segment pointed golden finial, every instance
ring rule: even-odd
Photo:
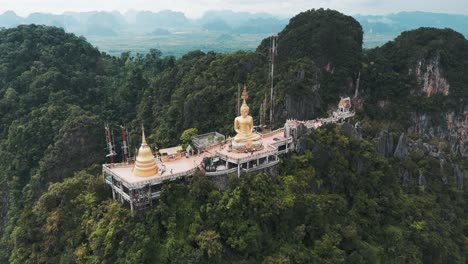
[[[144,126],[142,124],[142,144],[147,144],[144,130]]]
[[[248,93],[246,85],[244,83],[244,86],[241,98],[243,99],[243,104],[246,104],[246,100],[248,99]]]
[[[157,174],[159,169],[156,163],[156,160],[152,153],[151,148],[147,145],[143,124],[142,127],[142,142],[137,155],[135,163],[133,169],[133,173],[137,176],[144,177],[153,176]]]

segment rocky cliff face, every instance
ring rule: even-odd
[[[395,151],[393,155],[398,158],[403,160],[407,158],[409,154],[408,145],[408,140],[405,134],[403,133],[402,133],[399,138],[398,143],[396,147]]]
[[[463,190],[465,174],[458,163],[450,158],[439,146],[432,145],[424,142],[420,139],[413,141],[409,140],[404,133],[400,136],[398,144],[395,151],[394,156],[402,161],[400,164],[400,178],[403,184],[407,187],[416,184],[416,185],[424,188],[429,186],[433,183],[437,181],[444,185],[453,184],[460,190]],[[423,156],[427,156],[436,160],[439,164],[440,175],[436,177],[432,170],[437,170],[434,166],[430,172],[426,171],[420,167],[416,170],[410,166],[405,166],[405,160],[411,160],[415,162]]]
[[[371,105],[368,109],[370,114],[385,122],[393,119],[403,125],[408,130],[400,132],[420,134],[426,141],[435,137],[439,137],[448,141],[453,152],[468,158],[468,108],[467,101],[468,63],[466,59],[468,55],[468,42],[462,35],[449,29],[422,28],[405,32],[393,41],[371,51],[367,54],[368,62],[363,69],[363,94],[367,96],[365,104]],[[382,143],[380,151],[385,152]],[[376,109],[380,115],[374,114]]]
[[[450,142],[453,152],[459,153],[464,157],[468,157],[468,107],[465,107],[464,111],[458,113],[454,111],[434,114],[412,112],[411,115],[412,126],[410,127],[409,132],[420,133],[424,138],[440,137]],[[415,70],[415,76],[419,86],[420,91],[428,97],[438,94],[449,96],[450,86],[443,74],[440,63],[440,55],[438,54],[428,60],[419,60]]]
[[[450,85],[444,77],[440,65],[440,55],[436,55],[431,59],[427,61],[423,60],[419,60],[416,67],[415,72],[416,78],[421,88],[421,91],[429,97],[436,94],[441,94],[447,96],[449,92]]]
[[[421,134],[424,138],[429,139],[433,137],[439,137],[446,140],[450,143],[452,151],[455,153],[460,153],[464,157],[468,157],[468,107],[467,106],[461,114],[453,111],[444,113],[433,114],[412,112],[411,117],[410,116],[412,125],[409,129],[409,132]]]
[[[294,118],[300,120],[305,120],[314,118],[319,113],[323,103],[318,95],[312,96],[297,96],[286,94],[283,102],[275,111],[275,120],[281,124],[288,118]]]
[[[375,142],[377,152],[383,156],[388,157],[389,157],[394,154],[393,153],[394,142],[393,141],[393,136],[391,132],[385,131],[381,131],[374,139],[374,144]]]

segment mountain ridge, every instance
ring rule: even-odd
[[[160,51],[152,49],[146,55],[132,56],[127,52],[114,57],[100,51],[84,39],[57,27],[30,25],[0,30],[0,208],[0,263],[155,263],[230,263],[234,262],[299,263],[465,263],[467,254],[466,240],[467,206],[466,178],[468,163],[459,150],[451,148],[453,131],[464,126],[462,118],[468,95],[466,90],[468,42],[462,34],[446,29],[423,28],[406,32],[379,48],[362,49],[363,29],[356,20],[339,12],[321,9],[302,12],[280,33],[283,48],[294,49],[279,51],[281,58],[275,76],[275,112],[286,109],[285,115],[275,120],[278,128],[286,118],[313,118],[322,116],[336,104],[340,96],[355,96],[362,105],[354,104],[357,122],[325,126],[320,129],[302,132],[298,141],[301,151],[288,157],[278,165],[278,175],[262,173],[230,178],[228,187],[222,192],[206,176],[198,174],[184,183],[170,182],[162,188],[160,199],[147,211],[136,214],[112,199],[111,191],[104,185],[100,165],[105,162],[104,122],[116,129],[123,123],[127,129],[130,151],[141,142],[141,124],[145,125],[148,145],[159,148],[177,145],[182,132],[195,127],[201,133],[215,131],[233,136],[232,121],[236,114],[238,85],[245,84],[249,90],[250,113],[257,123],[261,104],[270,88],[268,76],[268,38],[256,47],[258,51],[238,51],[226,54],[212,52],[192,51],[179,58],[161,55]],[[298,105],[314,109],[312,116],[301,116]],[[284,94],[290,97],[289,103],[281,104]],[[327,21],[327,27],[316,27],[322,21]]]
[[[210,33],[215,34],[213,38],[204,36],[215,44],[210,48],[218,52],[223,50],[224,42],[216,42],[220,34],[240,34],[242,39],[253,38],[259,42],[268,35],[280,31],[288,22],[290,18],[264,13],[237,12],[230,10],[209,10],[202,16],[196,19],[188,18],[182,12],[167,10],[162,10],[157,12],[132,10],[124,13],[116,11],[65,12],[61,14],[34,13],[24,17],[17,16],[13,11],[7,11],[0,15],[0,27],[10,27],[21,24],[28,24],[32,23],[63,27],[66,31],[85,36],[104,51],[110,52],[114,55],[120,55],[112,50],[119,50],[120,53],[128,50],[136,52],[145,53],[151,48],[151,44],[144,44],[147,50],[129,46],[130,40],[136,37],[144,37],[157,29],[164,29],[174,33],[192,31],[182,41],[183,45],[190,45],[192,39]],[[352,16],[362,24],[364,35],[364,48],[370,48],[381,45],[394,38],[402,32],[424,26],[442,28],[446,27],[453,28],[468,37],[468,16],[451,14],[420,12],[402,12],[386,15],[356,15]],[[181,34],[160,39],[165,42],[178,42]],[[109,42],[108,36],[120,37],[114,44]],[[245,43],[235,46],[239,49],[245,49]],[[247,50],[254,50],[252,46]]]

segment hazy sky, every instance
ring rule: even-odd
[[[116,10],[124,12],[130,9],[157,11],[168,9],[184,12],[189,17],[200,17],[205,11],[210,10],[231,9],[237,11],[260,12],[266,12],[284,16],[290,16],[312,8],[327,8],[334,9],[349,15],[360,14],[385,14],[403,11],[421,11],[463,14],[468,15],[468,0],[348,0],[163,0],[72,0],[0,0],[0,13],[11,9],[20,15],[25,16],[33,12],[43,12],[59,14],[68,11],[91,11],[95,10],[104,11],[111,11]]]

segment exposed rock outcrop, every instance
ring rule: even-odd
[[[440,67],[440,55],[438,54],[428,61],[423,60],[419,60],[415,72],[417,80],[421,86],[423,92],[429,97],[436,94],[442,94],[446,96],[449,94],[449,90],[450,86],[446,79],[443,76],[442,71]]]
[[[360,124],[358,124],[354,126],[351,124],[347,122],[346,122],[341,125],[344,131],[344,134],[349,137],[354,139],[361,140],[362,138],[361,129],[359,125]]]
[[[453,153],[458,153],[462,155],[462,157],[468,157],[468,107],[466,107],[463,113],[457,113],[453,111],[445,113],[430,114],[422,113],[411,113],[411,121],[412,125],[407,132],[421,134],[426,139],[430,139],[434,137],[438,137],[447,140],[450,144]]]
[[[441,157],[439,160],[440,171],[443,172],[447,162],[443,157]],[[442,174],[442,178],[441,179],[444,185],[448,185],[449,181],[445,174]],[[439,155],[441,156],[443,156],[444,155]]]
[[[304,120],[311,119],[317,116],[319,112],[322,107],[322,102],[320,98],[317,94],[308,96],[307,95],[297,96],[286,94],[284,98],[283,104],[278,107],[275,111],[275,120],[280,123],[284,123],[287,118],[294,118],[300,120]]]
[[[367,94],[366,102],[372,106],[371,111],[375,110],[384,112],[388,110],[398,114],[394,116],[383,116],[384,119],[395,119],[399,122],[403,121],[403,115],[409,117],[408,123],[399,123],[408,128],[407,134],[421,134],[423,139],[428,140],[434,137],[439,137],[448,141],[454,153],[460,154],[464,157],[468,157],[467,133],[468,129],[468,112],[466,87],[468,72],[467,61],[468,47],[466,38],[461,34],[449,29],[421,28],[420,29],[404,32],[392,42],[386,44],[383,48],[374,50],[376,56],[381,56],[393,64],[394,76],[386,81],[386,91],[381,93]],[[369,55],[368,68],[363,70],[365,78],[375,70],[382,74],[387,74],[386,62],[380,62],[373,57]],[[369,83],[363,83],[363,92],[372,91]],[[412,98],[409,100],[399,100],[403,97]],[[376,82],[372,86],[378,87],[380,83]]]
[[[308,143],[308,141],[306,137],[299,137],[296,144],[296,152],[301,155],[302,155],[306,152],[304,151],[309,148]]]
[[[462,190],[464,185],[464,174],[463,172],[458,165],[454,165],[453,168],[453,172],[457,182],[457,186],[459,190]]]
[[[445,118],[448,133],[447,138],[451,144],[453,152],[458,153],[458,152],[464,157],[468,157],[468,106],[462,114],[457,114],[453,112],[446,113]]]
[[[295,150],[299,153],[303,153],[304,149],[307,147],[306,143],[306,139],[302,137],[307,133],[307,129],[304,124],[299,124],[299,125],[291,127],[286,127],[285,132],[285,137],[292,137],[292,142],[290,147]]]
[[[405,159],[407,158],[409,154],[408,145],[408,140],[405,134],[403,133],[402,133],[399,138],[397,146],[394,153],[394,156],[401,159]]]
[[[378,153],[386,157],[388,157],[392,156],[394,144],[393,137],[392,133],[389,132],[384,130],[385,131],[380,131],[379,133],[374,140],[376,147]]]

